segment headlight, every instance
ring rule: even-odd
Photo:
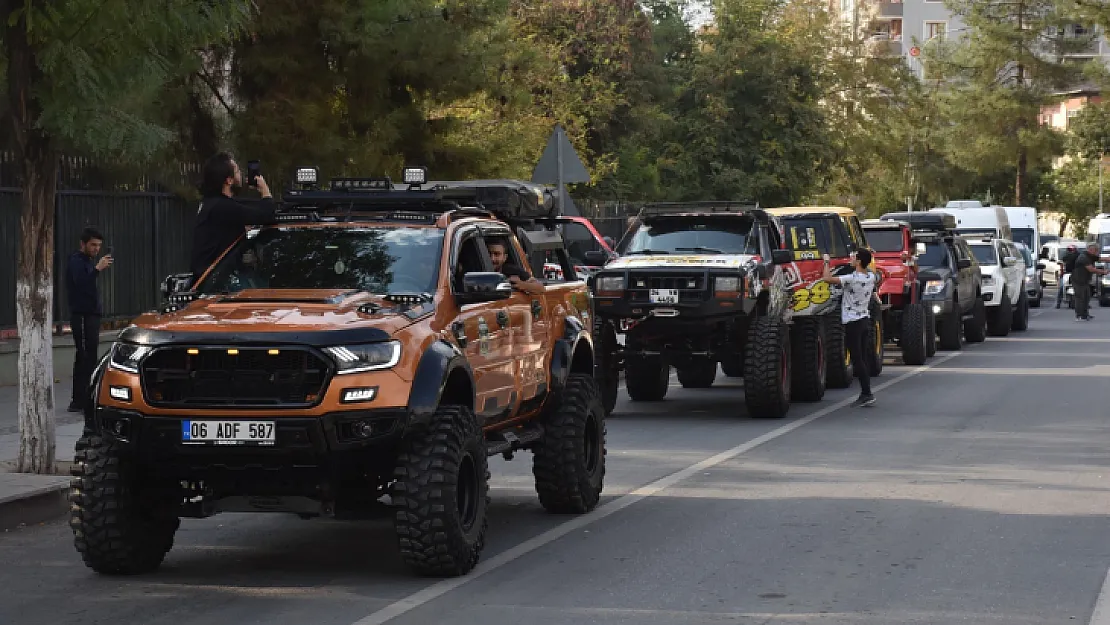
[[[623,276],[603,276],[598,278],[596,290],[599,292],[621,292],[625,290],[625,280]]]
[[[337,374],[350,374],[391,368],[399,362],[401,351],[401,343],[397,341],[386,342],[324,348],[324,351],[334,358],[337,366]]]
[[[740,290],[740,277],[714,277],[714,288],[716,293],[720,293],[724,292],[731,293],[738,293]]]
[[[151,350],[150,346],[145,346],[123,343],[117,343],[113,346],[110,361],[110,367],[130,373],[138,373],[138,368],[141,361]]]
[[[945,285],[944,281],[940,280],[928,280],[925,285],[925,295],[934,295],[943,292]]]
[[[994,281],[994,280],[993,276],[985,275],[983,276],[982,277],[982,284],[985,285],[989,285],[987,286],[993,285]]]

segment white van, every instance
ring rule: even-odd
[[[1030,250],[1039,250],[1041,245],[1040,235],[1038,229],[1038,216],[1037,209],[1030,207],[1007,207],[1002,207],[1007,216],[1012,234],[1012,242],[1021,243]]]
[[[954,200],[948,202],[946,207],[930,209],[930,212],[944,212],[953,215],[957,221],[957,232],[966,238],[974,239],[989,235],[993,237],[1013,241],[1011,226],[1006,210],[999,206],[992,206],[984,207],[981,202],[973,200]]]
[[[1063,258],[1066,254],[1069,245],[1076,245],[1078,250],[1082,243],[1073,239],[1061,239],[1056,241],[1049,242],[1042,245],[1038,257],[1045,266],[1043,273],[1046,283],[1058,285],[1064,274]]]
[[[1100,252],[1100,261],[1105,262],[1110,261],[1110,214],[1105,213],[1094,216],[1090,221],[1088,227],[1088,240],[1098,243]]]

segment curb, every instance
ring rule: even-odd
[[[69,509],[68,493],[71,479],[65,475],[35,475],[0,472],[0,531],[9,531],[17,528],[56,520],[66,514]]]

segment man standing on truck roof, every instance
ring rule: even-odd
[[[203,199],[197,214],[190,266],[194,282],[237,240],[244,234],[245,227],[252,225],[271,225],[277,223],[275,203],[267,183],[260,174],[247,183],[258,189],[263,199],[255,206],[248,206],[233,199],[232,190],[242,187],[242,175],[238,165],[229,153],[219,153],[210,158],[204,165],[202,187]]]
[[[1096,267],[1095,263],[1099,260],[1099,244],[1091,241],[1087,246],[1086,252],[1079,255],[1071,275],[1071,281],[1074,291],[1076,320],[1088,321],[1092,319],[1089,313],[1089,305],[1092,293],[1091,286],[1091,279],[1093,275],[1107,275],[1107,270]]]
[[[1057,310],[1061,307],[1063,296],[1066,289],[1063,280],[1062,276],[1070,274],[1074,271],[1079,254],[1076,245],[1071,244],[1067,247],[1067,251],[1062,260],[1064,267],[1064,272],[1058,282],[1058,289],[1056,305]]]
[[[845,327],[847,347],[850,353],[855,374],[860,383],[861,392],[853,406],[872,406],[876,401],[870,387],[870,374],[866,357],[870,348],[868,338],[871,325],[869,306],[875,292],[876,276],[868,268],[872,261],[872,253],[866,249],[859,249],[853,259],[854,272],[844,276],[834,276],[832,267],[826,263],[822,279],[832,284],[840,284],[843,288],[841,311],[842,322]]]

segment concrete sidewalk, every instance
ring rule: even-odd
[[[61,517],[68,509],[67,497],[70,480],[69,475],[34,475],[13,473],[20,442],[17,407],[17,387],[0,387],[0,532]],[[55,384],[56,420],[56,459],[61,468],[69,467],[73,460],[76,442],[83,430],[83,415],[66,412],[72,388],[70,379],[62,379]]]

